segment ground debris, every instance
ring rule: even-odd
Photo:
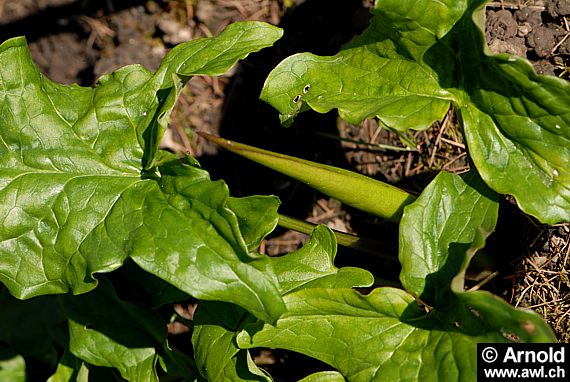
[[[514,263],[516,270],[513,280],[513,288],[511,302],[516,306],[531,308],[543,316],[555,331],[559,341],[565,343],[570,342],[570,222],[553,226],[541,226],[539,234],[529,248],[529,254]]]

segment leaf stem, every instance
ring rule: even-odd
[[[354,249],[385,259],[393,261],[397,261],[397,249],[389,245],[365,238],[331,229],[335,235],[338,244],[349,248]],[[279,218],[278,225],[284,228],[310,235],[316,226],[316,224],[311,223],[288,216],[279,213]]]

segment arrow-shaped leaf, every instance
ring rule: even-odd
[[[237,336],[238,345],[246,349],[257,347],[283,348],[309,355],[325,362],[337,369],[350,381],[376,381],[473,380],[476,376],[477,342],[555,342],[555,337],[548,325],[534,312],[517,309],[487,292],[463,292],[463,278],[465,270],[476,251],[484,246],[485,239],[496,223],[498,205],[495,194],[486,187],[475,174],[460,176],[442,173],[424,191],[417,200],[405,209],[401,224],[400,255],[403,267],[400,278],[408,291],[391,288],[379,288],[366,295],[352,289],[308,288],[295,291],[283,296],[288,310],[274,325],[259,323],[247,325]]]
[[[309,241],[296,251],[283,256],[272,258],[273,268],[279,281],[281,293],[286,294],[294,290],[309,288],[325,287],[334,288],[369,287],[374,283],[374,277],[369,272],[359,268],[350,267],[336,268],[334,262],[337,247],[334,233],[327,226],[319,225],[314,230]]]
[[[425,129],[435,120],[442,119],[451,102],[459,114],[472,160],[485,182],[497,192],[514,195],[522,210],[549,224],[570,220],[570,83],[559,78],[537,75],[525,59],[506,54],[492,55],[487,51],[484,35],[485,1],[425,0],[406,2],[395,0],[377,0],[370,27],[335,56],[321,57],[306,53],[291,56],[278,65],[268,77],[260,97],[275,107],[281,114],[282,121],[288,124],[297,113],[311,108],[321,113],[336,108],[344,119],[355,124],[366,118],[378,118],[382,124],[396,130]]]
[[[172,50],[154,75],[139,65],[128,66],[101,78],[94,88],[58,85],[45,78],[33,64],[23,38],[11,39],[0,45],[0,222],[0,279],[16,297],[24,298],[51,293],[83,293],[95,288],[94,273],[111,271],[120,267],[129,255],[143,268],[195,297],[236,302],[264,320],[272,321],[284,310],[275,280],[265,271],[269,260],[250,253],[236,214],[228,206],[228,189],[222,182],[211,182],[206,171],[157,151],[158,142],[182,86],[194,74],[220,74],[247,54],[271,45],[282,33],[279,29],[264,23],[248,22],[231,25],[217,37],[185,43]],[[268,210],[264,231],[277,219]],[[255,240],[255,234],[248,234],[248,241]]]

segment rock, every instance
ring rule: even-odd
[[[529,46],[534,50],[538,57],[546,57],[550,55],[552,50],[556,44],[556,38],[558,34],[555,30],[542,26],[537,26],[539,27],[533,29],[533,30],[527,37],[527,42]]]
[[[532,30],[533,29],[531,24],[527,22],[522,23],[524,24],[518,26],[517,36],[522,37],[524,37],[529,34]]]
[[[192,29],[188,26],[182,24],[169,15],[162,15],[158,21],[157,26],[164,34],[163,40],[169,44],[176,45],[188,41],[192,39]]]

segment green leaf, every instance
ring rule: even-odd
[[[219,36],[191,41],[177,46],[166,56],[161,66],[151,80],[141,90],[144,94],[138,101],[147,100],[147,109],[155,111],[146,115],[147,119],[137,126],[141,145],[146,144],[147,148],[143,161],[146,169],[156,166],[159,162],[156,156],[160,140],[168,124],[171,111],[183,85],[193,76],[198,75],[216,76],[224,73],[240,59],[245,58],[249,53],[258,51],[271,45],[283,35],[282,30],[269,24],[260,22],[242,22],[229,24]]]
[[[286,294],[292,291],[303,288],[338,288],[367,287],[373,284],[374,280],[373,276],[367,271],[359,268],[349,267],[338,269],[334,265],[337,247],[334,233],[327,226],[319,225],[314,230],[309,241],[304,244],[299,250],[280,257],[272,258],[274,271],[279,281],[281,294]]]
[[[325,372],[320,372],[312,374],[306,377],[298,382],[342,382],[346,381],[342,374],[338,372],[334,371],[323,371]]]
[[[336,107],[341,117],[351,123],[356,124],[367,118],[376,117],[386,126],[402,131],[409,128],[424,129],[444,116],[453,97],[452,93],[440,86],[438,76],[433,70],[414,59],[423,56],[425,50],[436,43],[438,38],[453,24],[457,12],[444,1],[427,0],[404,4],[400,1],[376,1],[377,15],[371,21],[371,26],[362,34],[335,56],[321,57],[306,53],[290,56],[279,64],[268,76],[260,97],[280,111],[282,123],[290,124],[297,113],[311,108],[323,114]],[[449,16],[450,20],[437,17]]]
[[[74,382],[89,382],[89,370],[85,363],[82,363],[81,367],[79,369],[76,381]]]
[[[461,41],[471,32],[462,59],[465,74],[465,91],[469,94],[471,103],[460,109],[459,113],[464,125],[465,136],[471,156],[482,178],[497,192],[513,195],[523,211],[536,217],[544,223],[551,224],[570,220],[570,83],[557,77],[537,75],[530,63],[524,59],[506,54],[494,55],[486,54],[484,39],[484,8],[476,9],[473,16],[475,22],[466,20],[461,31],[465,32]]]
[[[166,324],[158,315],[137,305],[127,303],[118,299],[110,283],[101,281],[100,287],[90,293],[79,296],[67,296],[64,300],[64,307],[69,319],[69,331],[70,335],[69,350],[75,356],[95,366],[114,367],[120,372],[122,377],[130,381],[158,381],[155,366],[158,358],[157,349],[166,343]]]
[[[228,140],[205,133],[200,133],[201,136],[239,155],[299,180],[320,191],[346,204],[365,211],[380,217],[394,221],[399,221],[404,207],[415,199],[412,195],[398,188],[354,172],[297,158],[260,149],[251,146]]]
[[[199,380],[199,371],[193,358],[189,355],[175,348],[166,347],[159,357],[160,366],[169,377],[175,380],[179,380],[183,382],[195,382]]]
[[[86,328],[85,325],[69,320],[70,335],[74,341],[70,343],[70,349],[73,354],[80,358],[85,360],[90,363],[98,366],[111,367],[117,368],[123,378],[129,381],[159,381],[155,369],[157,358],[155,349],[150,347],[131,348],[114,341],[103,333]]]
[[[83,372],[81,370],[87,368],[81,360],[77,358],[68,351],[66,351],[63,355],[58,364],[55,373],[49,378],[47,382],[72,382],[80,380],[79,374]]]
[[[239,347],[270,347],[289,349],[314,357],[338,369],[348,380],[355,381],[390,380],[405,379],[417,373],[421,373],[420,364],[412,358],[414,354],[412,344],[416,346],[424,345],[420,332],[398,320],[409,305],[414,304],[414,299],[403,291],[390,288],[379,288],[366,297],[353,290],[341,289],[303,289],[285,296],[288,310],[280,319],[275,327],[264,325],[261,330],[254,326],[247,328],[238,335],[237,339]]]
[[[192,339],[196,361],[203,377],[209,380],[235,380],[264,381],[272,380],[253,364],[247,351],[238,348],[235,343],[236,333],[242,330],[245,325],[256,321],[254,317],[233,304],[200,301],[194,319],[194,330]],[[372,285],[374,278],[369,272],[362,269],[349,267],[338,269],[333,264],[336,253],[336,242],[334,233],[327,226],[319,225],[314,230],[309,241],[299,250],[284,256],[271,258],[276,277],[279,281],[281,294],[286,294],[292,291],[307,288],[320,288],[324,287],[337,288],[363,287]]]
[[[464,273],[471,259],[485,243],[485,239],[495,227],[498,211],[497,194],[486,187],[474,171],[463,176],[440,173],[414,203],[405,208],[400,231],[400,259],[402,263],[401,282],[408,291],[391,288],[377,288],[366,296],[353,289],[304,288],[285,295],[286,313],[273,325],[258,323],[247,325],[237,336],[238,346],[245,349],[256,347],[282,348],[306,354],[327,363],[340,371],[345,378],[352,381],[441,380],[472,380],[476,378],[477,342],[555,342],[555,336],[546,323],[534,312],[517,309],[488,292],[464,292]]]
[[[119,295],[130,301],[144,304],[148,306],[152,309],[158,308],[164,305],[182,301],[191,297],[188,294],[159,278],[145,271],[131,261],[127,261],[121,268],[105,276],[112,282],[114,287]]]
[[[90,293],[79,296],[65,296],[64,301],[65,310],[69,318],[69,327],[70,335],[69,348],[74,357],[65,362],[65,354],[62,362],[77,373],[80,371],[77,363],[73,364],[75,357],[97,366],[116,368],[124,378],[131,381],[148,380],[157,380],[156,363],[159,358],[164,370],[172,377],[178,377],[192,380],[199,375],[194,361],[169,346],[166,335],[166,322],[154,312],[140,304],[135,304],[119,299],[110,283],[103,279],[100,287]],[[67,369],[63,368],[62,373]]]
[[[240,230],[246,243],[248,249],[252,251],[256,249],[264,238],[275,229],[278,221],[278,216],[277,212],[280,202],[278,198],[274,196],[250,196],[241,198],[229,198],[227,202],[229,207],[236,215],[238,219]]]
[[[24,358],[20,355],[15,354],[8,350],[0,346],[0,379],[4,382],[24,382],[27,380],[26,375],[26,366]]]
[[[138,65],[128,66],[101,78],[95,88],[58,85],[41,75],[32,62],[24,38],[11,39],[0,45],[0,201],[0,279],[18,299],[53,293],[84,293],[96,287],[95,273],[113,271],[131,256],[141,267],[197,298],[236,302],[263,320],[273,321],[282,311],[283,305],[274,279],[266,270],[268,260],[249,253],[235,213],[227,206],[228,190],[223,182],[211,182],[206,171],[157,151],[159,141],[182,85],[193,75],[219,73],[229,68],[236,60],[273,43],[282,34],[279,29],[263,23],[248,22],[231,25],[217,37],[183,43],[171,51],[155,74]],[[276,219],[268,212],[268,221]]]
[[[69,360],[69,364],[65,362],[66,354],[58,366],[56,373],[49,378],[47,382],[94,382],[103,381],[110,382],[114,381],[119,382],[124,382],[124,379],[121,378],[109,368],[96,367],[92,365],[89,365],[79,360],[72,355],[68,356],[74,358]]]
[[[226,204],[229,194],[227,187],[222,181],[210,182],[205,170],[175,162],[161,165],[161,185],[151,184],[155,191],[146,196],[144,209],[130,208],[133,212],[125,218],[120,199],[107,218],[111,226],[119,225],[138,233],[135,243],[127,242],[132,247],[130,257],[142,268],[197,298],[233,302],[243,307],[259,318],[271,322],[282,313],[284,307],[277,288],[278,283],[270,269],[271,263],[268,257],[248,252],[246,242],[241,234],[237,216]],[[133,189],[133,197],[140,197],[143,190]],[[147,220],[155,224],[145,224]]]
[[[484,184],[475,172],[460,176],[442,172],[429,184],[416,201],[405,209],[400,226],[399,239],[399,257],[402,268],[400,279],[406,290],[419,297],[430,306],[440,305],[450,298],[450,283],[460,272],[464,272],[476,251],[484,246],[486,237],[494,230],[498,215],[498,196]],[[463,280],[457,288],[457,292],[463,291]]]
[[[255,321],[253,317],[234,305],[212,302],[200,302],[194,317],[194,329],[192,340],[196,362],[203,377],[210,381],[273,381],[254,364],[248,351],[240,349],[235,344],[236,331],[242,328],[245,323]]]
[[[390,288],[379,288],[365,296],[354,290],[342,289],[315,289],[298,290],[284,297],[288,310],[278,321],[276,325],[250,325],[237,336],[238,345],[243,348],[260,347],[281,348],[303,353],[327,363],[337,369],[350,381],[387,381],[410,380],[424,381],[451,380],[474,380],[476,376],[476,343],[481,342],[506,342],[505,330],[516,334],[521,342],[554,342],[555,338],[551,331],[536,314],[516,309],[488,293],[464,294],[471,296],[466,300],[469,304],[486,301],[473,307],[460,305],[463,315],[458,319],[464,319],[457,329],[457,317],[436,313],[426,314],[411,295],[402,290]],[[491,315],[501,310],[501,321],[493,319]],[[533,328],[531,333],[524,328]]]
[[[394,259],[393,251],[395,248],[387,244],[374,240],[362,237],[357,235],[333,230],[337,244],[343,246],[351,248],[377,257],[386,258],[390,260]],[[312,234],[317,225],[309,222],[281,214],[279,214],[279,218],[278,225],[283,228],[288,229],[309,235]]]
[[[570,220],[570,83],[559,78],[537,75],[527,60],[506,54],[492,55],[487,51],[484,35],[484,1],[420,0],[404,4],[397,0],[380,0],[375,3],[374,15],[369,28],[333,57],[321,57],[306,53],[291,56],[278,65],[268,77],[260,97],[280,111],[282,122],[289,124],[295,115],[310,108],[323,113],[337,107],[341,117],[355,124],[366,118],[377,117],[382,124],[399,131],[426,129],[433,121],[442,119],[451,102],[460,116],[470,155],[480,175],[493,190],[515,196],[522,210],[549,224]]]

